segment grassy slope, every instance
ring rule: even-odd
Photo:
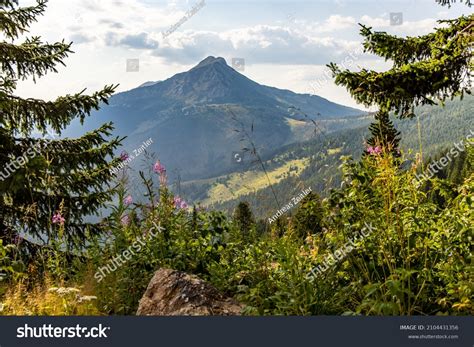
[[[279,181],[274,187],[280,200],[286,201],[304,187],[312,186],[313,190],[324,193],[327,189],[338,185],[340,181],[340,172],[339,168],[341,155],[350,155],[357,159],[361,154],[364,146],[362,141],[369,136],[366,124],[357,129],[345,130],[316,137],[304,143],[289,146],[275,158],[290,160],[297,160],[301,158],[310,158],[304,171],[296,177],[292,176]],[[419,152],[420,148],[420,139],[418,135],[418,120],[421,128],[421,147],[423,151],[425,160],[444,149],[453,147],[453,143],[464,139],[470,130],[474,130],[474,97],[469,97],[461,101],[457,100],[447,102],[445,107],[424,107],[418,108],[416,113],[420,119],[402,120],[395,120],[396,127],[401,133],[402,142],[401,143],[402,149],[406,152],[410,151]],[[249,200],[257,215],[265,216],[275,208],[268,185],[255,192],[240,191],[240,196],[224,199],[217,204],[215,200],[210,200],[215,208],[231,211],[239,200]],[[269,164],[273,163],[275,159],[265,162]],[[280,166],[284,165],[277,160]]]
[[[280,166],[268,171],[268,179],[264,172],[260,171],[246,171],[242,173],[233,173],[223,182],[218,182],[214,183],[208,193],[208,198],[201,202],[205,205],[209,205],[215,203],[228,201],[233,199],[262,189],[268,186],[270,179],[271,184],[276,184],[284,179],[291,177],[299,176],[309,163],[310,158],[303,158],[285,162]]]

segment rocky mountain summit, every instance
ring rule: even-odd
[[[182,179],[187,180],[211,177],[234,170],[233,153],[242,150],[241,133],[235,133],[243,126],[250,132],[255,143],[260,150],[260,155],[271,153],[288,144],[306,140],[301,135],[301,129],[295,127],[304,116],[300,114],[294,114],[293,107],[298,108],[309,116],[321,119],[337,119],[361,115],[362,111],[336,104],[316,95],[300,94],[259,84],[229,66],[224,58],[209,56],[188,71],[177,74],[165,80],[154,82],[152,78],[137,88],[114,95],[94,116],[87,119],[83,127],[76,125],[77,132],[96,128],[106,122],[113,122],[115,127],[114,134],[127,137],[124,143],[126,151],[131,152],[145,140],[152,138],[154,144],[148,150],[157,154],[162,162],[170,169],[169,175],[174,176],[172,171],[178,170]],[[308,130],[313,128],[308,119]],[[130,163],[136,167],[139,163]]]

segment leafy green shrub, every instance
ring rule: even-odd
[[[89,259],[87,281],[93,281],[98,298],[98,304],[101,310],[110,314],[134,314],[139,301],[155,271],[162,266],[197,274],[204,278],[208,278],[208,264],[219,260],[232,227],[223,213],[214,211],[199,211],[195,208],[192,214],[188,212],[183,200],[172,195],[165,184],[156,189],[151,179],[142,178],[147,189],[150,200],[147,204],[141,203],[133,204],[127,194],[125,186],[119,189],[119,202],[108,219],[107,226],[110,231],[107,239],[95,238],[88,251]],[[119,265],[115,265],[114,259],[120,258],[135,244],[135,250],[127,255],[128,259]],[[165,173],[160,173],[162,183],[166,182]]]
[[[470,245],[472,241],[472,176],[458,190],[457,196],[448,200],[446,207],[438,206],[424,191],[417,188],[414,179],[415,170],[403,171],[398,169],[398,160],[387,154],[369,158],[358,164],[346,164],[346,185],[344,189],[333,193],[330,200],[332,230],[323,236],[327,249],[334,249],[340,242],[340,236],[344,234],[344,225],[349,222],[353,228],[369,221],[377,231],[368,236],[335,270],[331,275],[338,279],[339,285],[350,287],[353,294],[350,300],[341,296],[339,289],[335,290],[346,311],[367,314],[399,315],[426,314],[467,314],[472,311],[472,292],[467,282],[471,261]],[[435,179],[429,182],[446,196],[450,196],[446,182]]]

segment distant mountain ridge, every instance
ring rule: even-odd
[[[161,82],[159,81],[148,81],[138,86],[138,88],[145,87],[147,87],[155,84]]]
[[[310,117],[322,119],[334,119],[351,117],[363,114],[363,111],[336,104],[318,96],[292,92],[258,84],[231,68],[223,58],[209,56],[190,70],[173,76],[163,81],[143,83],[140,87],[114,95],[109,101],[109,106],[105,105],[85,123],[85,130],[94,128],[105,122],[114,121],[117,136],[129,136],[125,142],[125,149],[131,151],[149,138],[153,138],[153,145],[148,149],[156,153],[164,164],[170,169],[179,170],[182,178],[187,179],[209,177],[232,169],[234,153],[242,150],[241,134],[235,131],[244,126],[251,134],[252,138],[262,155],[288,144],[302,141],[301,133],[302,116],[288,110],[292,107],[298,108]],[[300,126],[296,130],[295,122]]]

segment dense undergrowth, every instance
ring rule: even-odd
[[[119,202],[109,217],[102,222],[103,235],[89,236],[86,248],[67,251],[59,238],[50,247],[41,249],[32,260],[23,246],[27,241],[19,237],[14,244],[0,245],[0,268],[5,275],[0,283],[0,314],[13,315],[37,314],[54,315],[126,315],[135,313],[139,300],[154,272],[163,266],[196,274],[245,304],[244,315],[310,315],[333,314],[394,315],[472,315],[472,264],[473,200],[474,180],[472,154],[466,159],[462,183],[435,177],[420,183],[415,179],[422,165],[420,160],[407,169],[402,159],[387,153],[375,151],[358,162],[343,157],[343,184],[322,201],[313,193],[301,202],[293,215],[285,215],[273,224],[256,224],[247,213],[236,213],[232,220],[220,212],[198,207],[191,208],[181,199],[173,195],[167,187],[165,169],[159,164],[155,164],[156,178],[143,178],[149,203],[134,203],[136,199],[128,194],[126,178],[118,190]],[[56,228],[62,228],[67,221],[59,221]]]

